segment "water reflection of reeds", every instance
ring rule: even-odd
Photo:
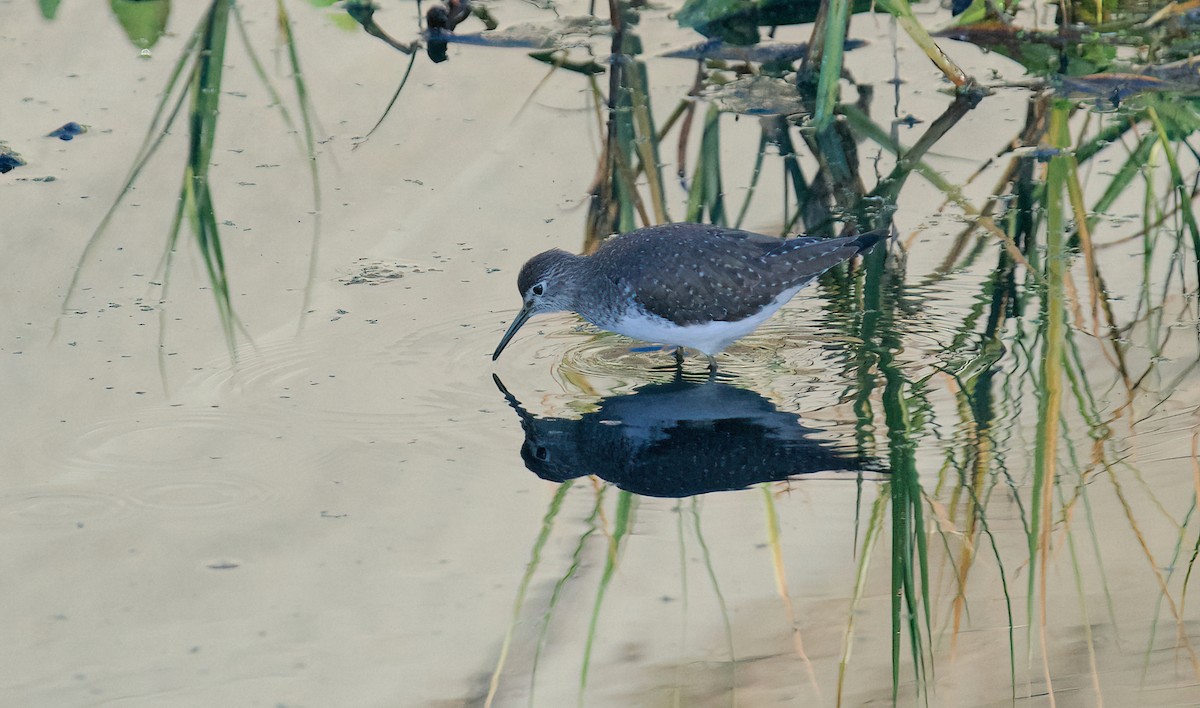
[[[1092,628],[1101,614],[1118,623],[1103,559],[1107,534],[1128,533],[1141,550],[1157,597],[1146,664],[1163,614],[1169,618],[1179,655],[1200,675],[1186,614],[1186,592],[1200,543],[1194,520],[1195,495],[1182,517],[1154,492],[1120,431],[1133,431],[1194,374],[1200,232],[1193,206],[1199,155],[1190,142],[1200,125],[1194,84],[1170,27],[1186,20],[1161,12],[1142,18],[1092,17],[1095,32],[1015,35],[994,13],[1018,11],[1008,3],[972,2],[952,28],[930,35],[904,0],[879,2],[952,87],[942,113],[925,124],[909,146],[899,139],[895,120],[879,120],[874,87],[856,84],[845,68],[852,3],[840,0],[820,4],[805,51],[783,59],[739,49],[737,60],[710,50],[730,33],[759,35],[758,22],[689,0],[680,17],[709,36],[706,51],[694,53],[695,81],[664,121],[655,120],[653,71],[639,39],[640,4],[611,0],[606,18],[568,27],[548,22],[542,39],[472,37],[493,52],[519,47],[554,72],[566,74],[591,95],[602,139],[588,196],[582,250],[589,251],[611,234],[680,218],[726,225],[777,223],[779,232],[830,235],[847,226],[864,230],[889,225],[904,204],[909,178],[923,179],[966,224],[940,247],[940,265],[913,283],[903,239],[823,278],[821,325],[841,337],[834,375],[859,454],[887,460],[889,475],[855,513],[861,525],[838,672],[837,697],[855,669],[856,616],[880,553],[887,552],[890,595],[891,698],[899,701],[905,685],[927,702],[944,636],[952,647],[964,641],[972,581],[988,562],[1005,609],[1010,699],[1026,698],[1032,671],[1053,698],[1051,569],[1060,560],[1071,571],[1096,701],[1105,694]],[[214,0],[174,66],[141,149],[81,260],[77,281],[112,217],[172,129],[185,126],[187,148],[178,202],[159,264],[163,300],[185,223],[193,234],[231,353],[241,332],[233,301],[211,173],[231,24],[297,142],[307,166],[315,213],[321,204],[315,128],[291,17],[282,0],[276,6],[300,120],[295,121],[270,83],[233,2]],[[593,503],[566,571],[556,579],[536,643],[531,685],[561,590],[579,572],[585,551],[603,537],[604,549],[579,672],[580,693],[586,692],[595,642],[603,640],[604,603],[625,544],[638,526],[638,495],[567,481],[555,490],[515,598],[512,620],[516,624],[567,495],[591,493]],[[937,145],[1017,82],[980,82],[946,54],[950,37],[1007,53],[1031,72],[1026,118],[1001,155],[973,155],[979,168],[959,185],[933,167]],[[410,43],[376,23],[369,4],[349,1],[344,9],[369,35],[410,56],[376,128],[401,97],[421,48],[467,38],[415,29]],[[965,271],[975,274],[969,308],[936,312],[942,336],[939,352],[917,336],[931,289]],[[738,685],[729,615],[702,529],[699,501],[678,506],[680,528],[690,520],[721,609],[729,646],[730,687]],[[779,595],[791,613],[773,486],[763,483],[761,494]],[[754,150],[739,155],[730,149],[731,111],[757,130]],[[1140,207],[1133,222],[1113,236],[1106,229],[1109,211],[1132,201]],[[971,182],[1001,162],[995,185],[980,205],[966,196]],[[1123,44],[1151,47],[1132,61],[1103,49],[1116,26]],[[514,635],[511,628],[503,641],[487,698],[495,697]],[[759,193],[760,178],[774,169],[782,176],[778,204]],[[1148,538],[1156,521],[1168,527],[1175,540],[1167,557]],[[1104,608],[1089,604],[1091,562],[1099,569]],[[1094,498],[1103,493],[1124,517],[1097,519]],[[1020,529],[1001,538],[993,524],[999,506]],[[314,217],[308,283],[314,280],[320,220]],[[1168,374],[1162,366],[1168,351],[1191,362]],[[750,165],[746,185],[730,183],[734,163]],[[1104,254],[1133,245],[1132,267]],[[1072,28],[1071,7],[1061,7],[1058,29]],[[664,156],[674,152],[677,183],[667,177]],[[1150,514],[1130,498],[1133,489],[1144,495]],[[876,175],[867,170],[869,150],[879,159]],[[736,187],[746,187],[740,205],[730,197]]]

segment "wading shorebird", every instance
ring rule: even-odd
[[[495,361],[525,321],[537,314],[561,311],[573,311],[599,328],[647,342],[676,346],[676,357],[681,360],[680,347],[698,350],[708,357],[710,371],[717,370],[714,355],[757,328],[805,286],[827,270],[867,250],[888,233],[885,229],[854,236],[824,239],[808,237],[783,239],[711,225],[681,223],[651,226],[609,239],[591,256],[578,256],[555,248],[528,259],[518,275],[518,288],[524,303],[492,354]]]

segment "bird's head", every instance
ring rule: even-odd
[[[558,249],[553,249],[532,257],[523,266],[518,276],[518,288],[524,304],[499,343],[492,358],[496,359],[522,325],[533,315],[574,309],[576,289],[571,272],[581,258]]]

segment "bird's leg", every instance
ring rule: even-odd
[[[682,347],[676,347],[673,352],[675,362],[674,373],[676,380],[682,380],[683,374],[683,368],[684,356],[682,351]]]

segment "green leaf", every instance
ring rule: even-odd
[[[170,0],[110,0],[110,6],[119,23],[131,42],[142,50],[152,47],[165,32],[170,12]]]
[[[49,19],[54,19],[61,0],[39,0],[39,6],[44,18]]]
[[[721,40],[727,43],[737,45],[755,44],[759,41],[758,26],[758,7],[752,0],[688,0],[675,17],[681,26],[691,28],[707,37]]]

